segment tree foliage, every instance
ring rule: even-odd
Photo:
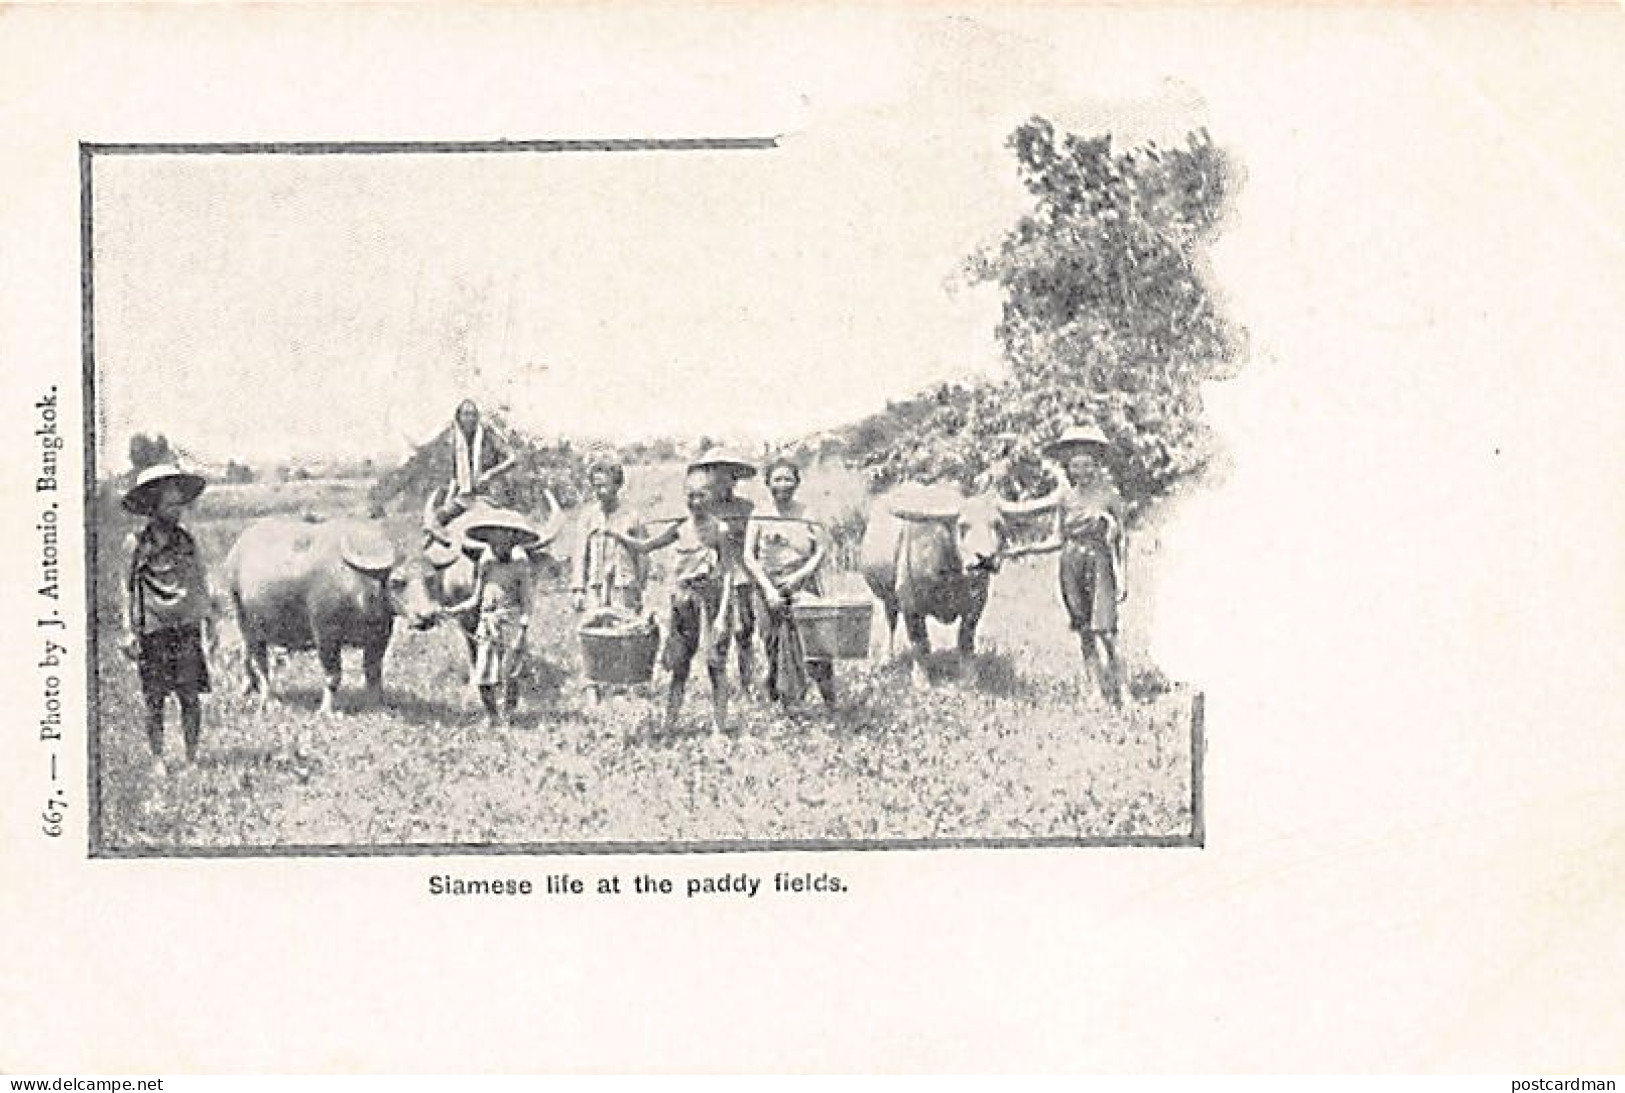
[[[1034,205],[1000,241],[971,255],[964,269],[970,281],[1000,285],[1004,305],[997,333],[1012,372],[1004,383],[943,386],[863,424],[851,447],[880,483],[909,479],[950,479],[1019,496],[1050,485],[1036,468],[1037,450],[1069,424],[1093,419],[1113,441],[1113,467],[1130,501],[1145,501],[1202,467],[1211,455],[1212,439],[1202,420],[1201,384],[1230,374],[1246,336],[1223,312],[1206,269],[1206,252],[1218,233],[1236,172],[1205,131],[1189,134],[1181,147],[1141,146],[1117,152],[1109,136],[1058,135],[1047,120],[1035,117],[1016,129],[1008,141]]]
[[[487,417],[515,460],[515,466],[492,483],[491,498],[496,503],[526,512],[540,512],[547,508],[543,490],[550,490],[564,506],[573,506],[587,493],[586,454],[567,440],[550,443],[531,437],[493,413]],[[451,428],[450,424],[432,440],[416,449],[405,462],[377,476],[368,498],[379,509],[418,510],[432,493],[446,485],[451,473]]]
[[[131,436],[129,444],[129,458],[132,471],[137,473],[152,466],[176,462],[176,456],[169,441],[165,435],[161,434],[148,435],[144,433],[137,433]]]

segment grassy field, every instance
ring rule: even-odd
[[[594,705],[584,693],[571,612],[561,586],[541,596],[531,634],[542,663],[528,686],[518,724],[500,731],[486,727],[467,677],[461,638],[449,627],[421,634],[398,630],[386,663],[386,707],[367,708],[360,692],[359,652],[349,651],[338,717],[317,716],[322,681],[313,653],[294,654],[278,676],[279,700],[263,711],[240,694],[243,677],[235,624],[223,625],[199,763],[182,766],[177,712],[170,708],[167,775],[151,771],[134,668],[116,651],[112,626],[125,518],[104,527],[99,541],[101,843],[109,851],[344,846],[607,844],[688,842],[1057,838],[1178,838],[1192,832],[1191,692],[1166,685],[1141,656],[1132,623],[1124,644],[1138,699],[1126,713],[1114,714],[1093,698],[1057,599],[1053,556],[1010,564],[996,579],[976,658],[961,670],[950,653],[934,658],[932,689],[913,690],[903,663],[888,660],[878,610],[870,660],[839,664],[840,703],[830,712],[815,703],[792,716],[758,701],[735,700],[733,732],[718,738],[706,732],[707,688],[699,672],[680,732],[656,731],[659,688]],[[273,512],[329,516],[366,513],[363,481],[213,486],[187,521],[216,565],[251,518]],[[628,495],[653,513],[678,512],[677,471],[645,468],[631,472]],[[862,485],[844,471],[810,474],[805,496],[830,511],[858,504]],[[412,541],[412,520],[400,516],[389,523],[403,545]],[[951,631],[933,626],[934,643],[950,648]],[[843,587],[862,587],[856,574],[841,573]],[[664,605],[665,587],[656,585],[649,602]]]

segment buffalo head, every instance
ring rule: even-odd
[[[441,571],[427,556],[419,555],[404,559],[392,568],[386,578],[386,591],[392,613],[406,622],[413,630],[426,631],[434,627],[439,620]]]
[[[966,573],[980,572],[994,573],[998,570],[1005,541],[1005,524],[1003,514],[992,498],[983,496],[968,498],[962,503],[956,516],[956,535],[961,563]]]
[[[391,542],[375,527],[349,529],[341,541],[340,548],[344,562],[358,572],[379,582],[391,614],[406,621],[411,628],[421,631],[430,629],[438,619],[438,573],[435,566],[422,556],[412,556],[402,559]]]

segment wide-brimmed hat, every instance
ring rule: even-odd
[[[122,504],[127,511],[137,515],[151,515],[165,486],[172,484],[180,486],[183,503],[188,503],[204,492],[205,480],[202,476],[181,470],[173,464],[158,464],[146,468],[137,475],[135,482],[123,497]]]
[[[737,478],[746,478],[753,477],[758,473],[757,466],[746,457],[732,449],[721,447],[713,447],[708,449],[688,465],[688,470],[705,469],[724,469],[729,471]]]
[[[462,524],[460,530],[463,537],[487,545],[503,542],[512,547],[529,547],[541,543],[543,536],[524,517],[511,511],[492,508],[476,515]]]
[[[1091,423],[1069,426],[1055,439],[1044,446],[1044,453],[1053,458],[1058,458],[1067,453],[1082,448],[1110,449],[1111,441],[1099,427]]]

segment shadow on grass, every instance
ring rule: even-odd
[[[335,697],[335,714],[342,717],[384,712],[397,715],[414,724],[441,723],[460,720],[467,715],[467,707],[460,701],[426,697],[415,692],[396,689],[386,685],[381,703],[373,701],[364,690],[341,689]],[[278,710],[306,715],[315,721],[321,719],[320,709],[323,691],[321,687],[308,685],[283,686],[275,689],[265,708],[267,712]],[[256,697],[247,700],[247,709],[251,712],[258,710],[258,701]]]
[[[545,731],[563,726],[577,726],[585,723],[589,720],[578,707],[553,703],[534,703],[527,704],[523,703],[512,717],[510,727],[518,731]]]
[[[924,663],[929,686],[920,689],[912,681],[912,659],[906,656],[869,665],[857,675],[859,683],[854,696],[845,696],[841,704],[858,714],[885,715],[900,703],[915,698],[925,698],[952,688],[970,688],[992,697],[1033,702],[1055,697],[1054,684],[1035,680],[1022,672],[1012,654],[997,650],[980,651],[964,656],[956,650],[933,650]]]
[[[963,665],[961,681],[993,697],[1031,702],[1038,702],[1051,695],[1053,688],[1042,686],[1021,672],[1010,654],[1000,651],[987,651],[973,654]]]
[[[205,743],[197,759],[187,765],[203,770],[213,770],[255,767],[273,768],[289,765],[292,761],[286,750],[268,747],[232,746],[212,750]]]

